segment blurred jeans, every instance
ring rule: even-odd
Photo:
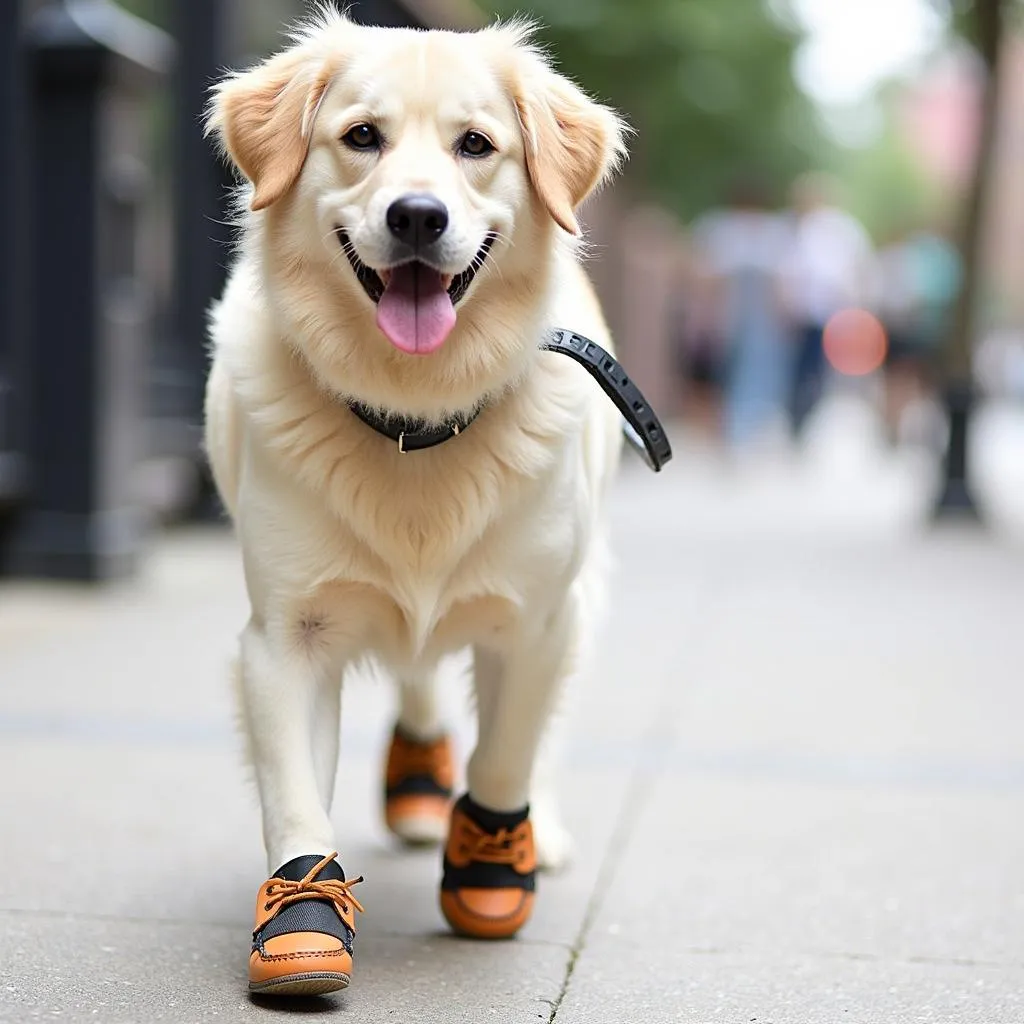
[[[774,294],[774,283],[770,275],[749,271],[736,276],[731,296],[728,362],[725,379],[724,412],[724,429],[726,441],[732,446],[741,446],[753,440],[769,425],[776,414],[785,409],[790,371],[790,338],[778,314]]]
[[[792,431],[795,437],[799,437],[810,414],[822,396],[826,373],[826,363],[823,345],[823,327],[815,324],[806,324],[796,332],[796,350],[789,399],[789,412]]]

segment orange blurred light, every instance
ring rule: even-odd
[[[845,375],[862,376],[873,372],[881,367],[886,357],[888,342],[885,330],[879,319],[866,310],[853,308],[840,311],[831,317],[824,329],[823,344],[825,356],[836,371]]]

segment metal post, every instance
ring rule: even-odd
[[[228,169],[217,160],[209,141],[203,137],[202,121],[209,88],[227,64],[228,6],[223,0],[205,0],[199,3],[173,3],[170,9],[178,56],[174,83],[173,152],[174,168],[174,295],[170,331],[164,348],[153,417],[157,433],[155,446],[159,454],[183,457],[202,467],[200,446],[207,363],[207,312],[211,301],[222,292],[233,233],[226,223],[228,192],[233,180]]]
[[[967,198],[961,242],[964,273],[948,346],[944,396],[949,418],[949,440],[943,463],[943,480],[932,512],[933,520],[982,523],[984,516],[972,493],[968,471],[969,437],[976,394],[973,366],[973,347],[978,326],[977,303],[983,269],[984,228],[991,197],[991,175],[994,162],[1003,96],[1004,47],[1007,13],[1005,0],[979,0],[973,6],[973,20],[980,55],[986,69],[980,116],[980,133],[973,180]]]
[[[22,495],[25,482],[24,461],[24,425],[26,421],[24,392],[27,317],[25,268],[28,258],[29,235],[25,213],[27,118],[27,95],[22,28],[23,6],[16,0],[0,3],[0,504],[9,503]]]
[[[933,514],[936,519],[956,518],[960,520],[980,521],[981,513],[972,493],[967,477],[969,430],[975,400],[973,384],[969,381],[952,381],[946,388],[944,397],[949,421],[949,436],[943,462],[943,483]]]
[[[132,571],[143,534],[142,513],[132,494],[142,435],[140,388],[143,349],[147,341],[147,297],[136,275],[137,207],[148,184],[142,160],[140,95],[167,68],[173,52],[165,36],[103,0],[70,0],[43,6],[30,20],[26,37],[32,74],[33,138],[30,153],[32,256],[29,390],[28,395],[30,492],[5,551],[8,570],[20,574],[87,580],[123,575]]]

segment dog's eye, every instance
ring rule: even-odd
[[[349,129],[342,137],[342,141],[351,148],[358,150],[368,150],[380,148],[381,140],[379,133],[371,124],[361,123]]]
[[[459,146],[459,152],[463,155],[474,157],[483,157],[494,151],[495,147],[487,137],[480,132],[474,131],[468,131],[462,139]]]

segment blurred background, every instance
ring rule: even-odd
[[[347,870],[367,875],[358,982],[339,1004],[363,1021],[452,1019],[603,1024],[762,1019],[784,1024],[845,1020],[1024,1022],[1024,771],[1019,637],[1024,579],[1024,34],[1015,0],[497,0],[357,0],[352,17],[382,24],[469,28],[518,11],[535,16],[561,67],[638,129],[624,176],[585,207],[590,264],[625,363],[670,428],[676,457],[658,476],[630,457],[609,500],[616,563],[610,624],[572,714],[560,789],[580,855],[572,872],[549,879],[522,942],[471,948],[438,935],[436,853],[397,857],[379,821],[380,763],[395,715],[390,689],[357,673],[346,676],[337,815]],[[0,0],[0,964],[0,1021],[265,1020],[272,1011],[243,999],[252,889],[264,872],[256,800],[242,760],[227,667],[249,610],[237,550],[212,490],[200,448],[206,309],[223,284],[232,238],[223,213],[231,178],[201,135],[201,110],[215,76],[275,51],[301,0]],[[464,676],[444,692],[459,752],[474,742]]]
[[[686,445],[726,458],[793,456],[828,429],[932,464],[933,511],[971,518],[978,507],[969,482],[976,452],[997,477],[1020,473],[1013,430],[1024,385],[1024,197],[1016,181],[1024,143],[1024,45],[1014,0],[547,0],[522,3],[462,0],[367,0],[351,5],[354,18],[383,24],[469,28],[515,12],[535,16],[561,67],[597,96],[621,108],[637,131],[625,177],[586,208],[593,270],[626,364]],[[216,163],[198,125],[206,90],[220,68],[247,64],[281,45],[281,26],[305,12],[301,0],[66,0],[9,0],[3,7],[0,103],[0,226],[0,568],[10,574],[90,579],[130,574],[154,527],[218,515],[199,448],[206,306],[223,281],[231,233],[223,222],[228,172]],[[996,408],[998,428],[974,433],[967,428]]]

